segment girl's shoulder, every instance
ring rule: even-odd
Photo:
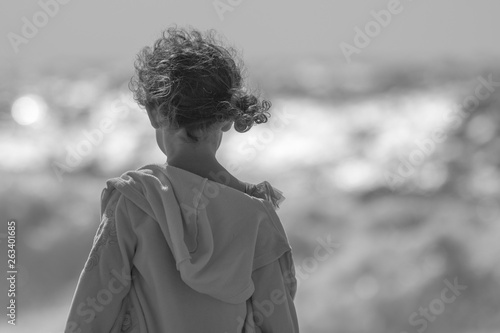
[[[281,204],[285,199],[283,192],[274,187],[267,181],[264,181],[257,184],[245,183],[245,191],[248,195],[263,199],[268,201],[272,203],[275,209],[279,208],[279,204]]]

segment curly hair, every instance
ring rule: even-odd
[[[134,98],[140,106],[144,107],[154,115],[161,126],[168,124],[180,128],[186,128],[189,138],[199,140],[191,131],[200,129],[205,130],[215,123],[221,121],[234,121],[234,129],[241,133],[248,131],[253,125],[267,122],[271,105],[269,101],[260,99],[243,86],[243,64],[236,51],[233,47],[224,46],[213,29],[203,33],[193,28],[187,29],[172,27],[162,32],[162,36],[155,41],[153,48],[146,46],[140,51],[134,64],[136,72],[129,85],[130,90],[134,93]]]

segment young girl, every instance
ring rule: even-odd
[[[240,64],[234,49],[222,45],[213,32],[201,33],[195,30],[170,28],[157,40],[152,48],[146,47],[140,53],[136,62],[136,75],[130,83],[138,103],[145,108],[156,133],[157,145],[168,158],[164,165],[151,164],[107,181],[101,200],[101,220],[90,254],[82,272],[73,298],[65,332],[138,332],[167,333],[299,332],[293,300],[296,292],[296,280],[290,245],[275,210],[285,198],[266,181],[254,185],[238,180],[219,163],[215,156],[223,135],[233,124],[236,131],[245,132],[254,125],[267,122],[270,103],[259,99],[244,88]]]

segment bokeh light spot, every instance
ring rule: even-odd
[[[13,103],[11,111],[12,116],[15,121],[19,124],[25,126],[34,124],[42,120],[45,116],[47,108],[46,104],[42,98],[36,95],[25,95],[20,97]]]

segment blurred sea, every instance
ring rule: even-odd
[[[239,178],[254,183],[267,180],[287,197],[279,211],[293,250],[299,283],[296,305],[302,333],[354,332],[387,333],[487,333],[500,332],[500,176],[500,91],[492,82],[500,82],[500,67],[444,61],[430,65],[366,64],[334,64],[319,58],[292,63],[263,61],[249,65],[250,81],[273,105],[270,121],[242,134],[231,131],[225,138],[217,156]],[[132,71],[103,63],[81,63],[47,67],[35,73],[4,67],[1,74],[5,79],[0,94],[0,221],[15,219],[18,224],[18,322],[14,330],[1,320],[0,330],[10,329],[14,332],[62,332],[73,293],[99,223],[100,195],[107,179],[149,163],[164,163],[165,158],[156,146],[154,132],[144,111],[137,107],[127,87]],[[443,291],[451,282],[465,287],[461,291],[443,299]],[[0,303],[7,304],[6,284],[1,284]],[[320,246],[326,242],[336,243],[334,251]],[[6,267],[6,254],[0,257],[1,267]],[[5,242],[1,242],[2,253],[6,253]]]

